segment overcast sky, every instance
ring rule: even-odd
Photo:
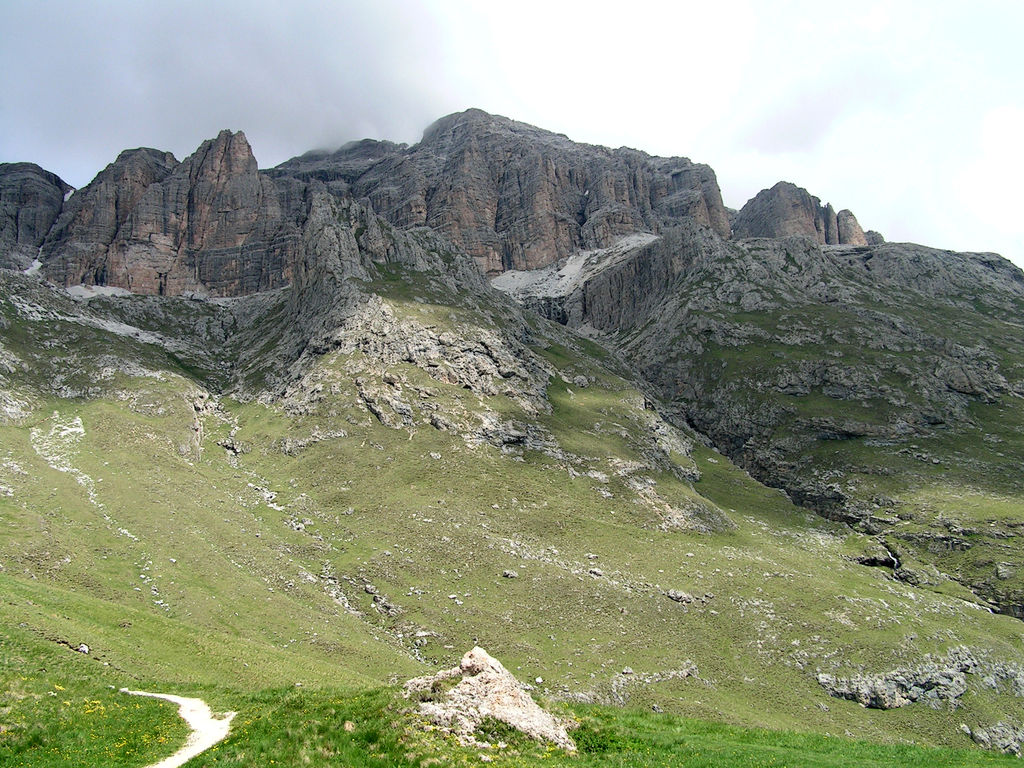
[[[366,137],[415,142],[435,118],[473,106],[566,134],[575,140],[687,157],[714,167],[727,205],[738,208],[755,193],[785,178],[837,207],[852,209],[865,229],[876,229],[889,238],[960,250],[995,250],[1024,266],[1024,45],[1024,3],[1019,0],[944,2],[791,2],[702,0],[698,2],[491,2],[487,0],[183,1],[0,0],[0,161],[33,161],[81,187],[126,147],[149,146],[172,151],[180,160],[223,127],[246,132],[261,167],[269,167],[299,153]]]

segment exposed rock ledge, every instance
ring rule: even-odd
[[[1024,726],[1017,726],[1000,721],[987,728],[976,727],[972,729],[965,725],[961,725],[961,729],[983,748],[995,750],[1020,757],[1022,756],[1022,744],[1024,744]]]
[[[826,674],[818,674],[817,682],[832,696],[856,701],[866,708],[887,709],[899,708],[914,702],[926,702],[933,706],[938,706],[944,701],[955,707],[958,700],[967,690],[966,674],[973,673],[978,669],[978,663],[967,648],[957,647],[949,650],[945,659],[936,662],[929,660],[914,668],[900,668],[881,675],[839,678]]]

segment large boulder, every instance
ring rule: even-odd
[[[537,740],[548,741],[569,752],[576,752],[576,746],[563,724],[537,704],[514,676],[497,660],[480,647],[475,647],[462,658],[459,666],[428,676],[411,679],[404,687],[405,695],[420,699],[419,712],[436,724],[456,735],[465,744],[479,744],[473,735],[485,718],[494,718]]]

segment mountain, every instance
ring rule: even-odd
[[[313,217],[311,195],[318,190],[338,196],[365,199],[383,219],[400,228],[429,226],[475,258],[484,274],[495,274],[507,269],[544,267],[582,248],[605,247],[620,236],[640,230],[658,230],[679,218],[698,221],[728,238],[729,225],[713,170],[681,158],[653,158],[635,150],[614,150],[571,143],[566,137],[475,110],[439,120],[413,148],[382,142],[358,142],[330,154],[310,153],[261,174],[244,134],[224,131],[180,164],[169,154],[147,149],[124,152],[91,183],[68,200],[38,253],[47,275],[63,285],[99,284],[164,295],[199,292],[232,297],[289,283],[303,227]]]
[[[413,146],[366,140],[260,171],[243,134],[224,131],[183,161],[153,149],[127,150],[80,191],[29,163],[0,167],[0,574],[7,644],[31,660],[43,645],[89,649],[70,675],[81,687],[146,683],[217,689],[228,704],[274,686],[380,686],[452,662],[479,644],[553,699],[662,709],[708,720],[946,746],[980,745],[1019,752],[1024,735],[1024,488],[1019,470],[1024,450],[1024,273],[994,254],[959,254],[868,237],[854,218],[788,183],[776,184],[729,217],[712,169],[686,160],[590,146],[508,119],[472,110],[441,119]]]
[[[427,129],[421,142],[411,148],[378,144],[371,149],[367,142],[346,146],[329,155],[308,155],[286,162],[273,172],[277,179],[287,176],[322,180],[340,193],[369,198],[375,210],[398,227],[430,226],[472,255],[485,275],[493,275],[509,269],[532,269],[549,265],[581,249],[610,246],[618,237],[638,231],[656,231],[681,218],[696,220],[728,238],[730,227],[713,170],[683,158],[658,158],[625,148],[614,150],[575,143],[562,136],[474,109],[443,118]]]
[[[824,247],[809,237],[723,241],[701,229],[683,226],[655,238],[625,243],[618,251],[581,253],[561,268],[501,275],[495,282],[544,315],[602,338],[676,409],[676,422],[689,424],[763,483],[784,489],[796,502],[874,535],[901,579],[932,581],[949,577],[967,586],[1000,611],[1024,618],[1024,588],[1015,575],[1024,487],[1018,469],[1024,445],[1021,440],[1024,284],[1020,270],[993,254],[955,254],[907,244]],[[925,576],[913,562],[938,567],[942,575]]]

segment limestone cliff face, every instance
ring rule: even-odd
[[[300,242],[304,190],[286,182],[279,183],[259,173],[245,134],[223,131],[217,138],[204,142],[194,154],[179,164],[172,155],[147,148],[123,153],[89,185],[73,197],[43,245],[43,264],[49,277],[66,285],[81,283],[117,286],[139,293],[176,295],[190,290],[220,295],[238,295],[288,284]]]
[[[838,234],[839,238],[838,243],[845,244],[863,246],[869,244],[865,233],[862,229],[853,213],[848,209],[843,209],[837,214]]]
[[[74,190],[57,176],[32,163],[0,163],[0,267],[23,269],[29,267],[38,254],[38,250],[61,210],[66,195]]]
[[[370,201],[374,209],[398,227],[431,226],[471,254],[485,274],[495,275],[509,269],[532,269],[553,263],[579,249],[608,247],[619,236],[639,231],[658,232],[669,223],[691,218],[728,238],[729,223],[713,170],[683,158],[656,158],[628,148],[615,150],[575,143],[564,136],[474,109],[443,118],[427,129],[421,142],[411,147],[377,142],[358,142],[331,154],[306,155],[274,168],[273,175],[322,180]]]
[[[164,179],[179,163],[170,153],[144,148],[124,151],[87,186],[75,193],[65,206],[43,245],[44,263],[47,275],[59,283],[67,285],[79,283],[106,284],[108,269],[108,251],[128,217],[149,186]]]
[[[782,181],[769,189],[763,190],[743,206],[734,219],[732,232],[736,238],[761,237],[779,238],[793,236],[809,237],[819,244],[838,245],[868,245],[865,235],[852,212],[845,208],[837,214],[831,204],[822,205],[820,199],[791,183]]]
[[[193,292],[231,297],[291,283],[312,229],[325,226],[322,216],[313,215],[312,200],[324,192],[338,199],[368,200],[370,208],[399,230],[427,226],[473,257],[483,274],[546,266],[582,249],[607,247],[622,236],[638,232],[656,233],[687,220],[727,238],[731,229],[713,170],[683,158],[655,158],[638,151],[577,144],[563,136],[474,109],[438,120],[414,147],[370,140],[352,143],[333,153],[310,152],[267,172],[260,172],[244,134],[225,131],[180,163],[169,153],[148,148],[126,151],[65,205],[59,180],[44,183],[37,168],[34,193],[19,180],[16,194],[46,194],[36,222],[22,227],[26,249],[38,249],[46,276],[62,285],[93,284],[121,287],[137,293],[172,295]],[[24,224],[31,207],[21,202],[12,208]]]

